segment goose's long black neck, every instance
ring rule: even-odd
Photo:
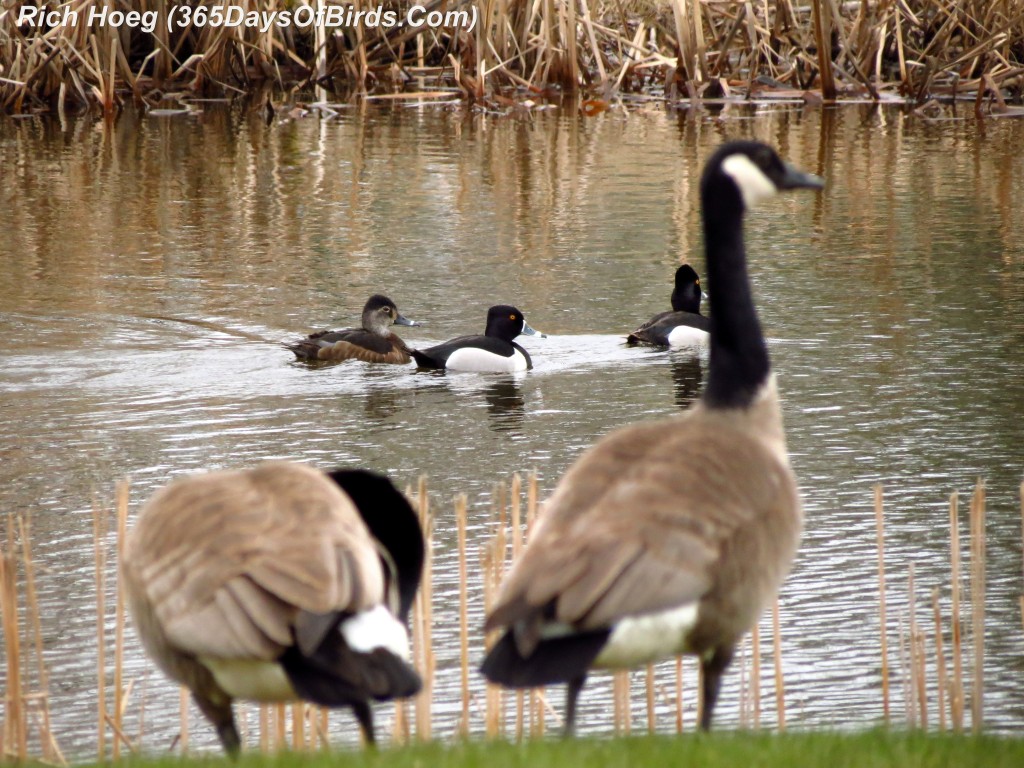
[[[770,376],[770,363],[766,345],[754,305],[747,271],[743,232],[743,204],[738,188],[720,172],[704,180],[702,187],[702,200],[709,297],[712,310],[711,315],[709,379],[702,401],[709,407],[727,408],[744,407],[752,403],[758,391]]]

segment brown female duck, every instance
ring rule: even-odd
[[[421,324],[403,316],[390,298],[376,293],[367,300],[362,312],[361,327],[330,331],[326,330],[314,333],[303,339],[286,345],[299,359],[309,361],[331,361],[336,362],[353,359],[371,363],[406,364],[412,360],[411,352],[402,339],[391,331],[391,325],[416,326]]]

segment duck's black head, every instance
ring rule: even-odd
[[[375,294],[370,297],[364,306],[362,313],[362,328],[386,337],[390,332],[390,326],[395,324],[406,326],[419,326],[420,324],[401,315],[395,303],[389,297],[379,294]]]
[[[671,298],[671,304],[674,311],[679,312],[687,312],[699,314],[702,295],[702,291],[698,274],[690,265],[684,264],[678,268],[675,274],[675,283]]]
[[[521,334],[544,337],[544,335],[529,326],[526,322],[523,313],[515,307],[510,305],[497,305],[491,307],[488,311],[485,335],[491,337],[499,338],[510,342]]]

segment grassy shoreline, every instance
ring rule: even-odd
[[[334,768],[417,768],[424,765],[434,768],[560,768],[569,765],[606,768],[679,765],[684,764],[709,768],[790,768],[794,766],[828,766],[832,768],[951,768],[970,765],[992,768],[1014,768],[1024,763],[1024,739],[1010,739],[870,731],[854,735],[829,732],[777,735],[749,732],[738,732],[676,737],[634,737],[611,740],[583,739],[568,741],[528,741],[518,744],[502,741],[471,741],[448,745],[432,743],[374,751],[256,754],[244,754],[238,764],[241,768],[263,766],[278,768],[330,766]],[[223,758],[213,755],[194,758],[131,758],[127,764],[134,766],[201,766],[225,763]]]
[[[979,111],[1016,115],[1009,103],[1024,103],[1024,2],[1017,0],[777,0],[758,2],[715,0],[395,0],[335,7],[316,0],[308,7],[291,0],[232,0],[206,4],[156,0],[49,0],[49,16],[34,12],[44,0],[28,0],[21,5],[6,1],[0,7],[0,113],[38,113],[95,108],[112,115],[127,101],[158,108],[170,93],[177,98],[230,97],[263,92],[264,88],[318,88],[348,97],[383,94],[421,98],[453,97],[493,107],[569,93],[585,96],[597,110],[621,97],[639,93],[668,101],[768,97],[823,101],[864,99],[920,103],[974,96]],[[107,10],[138,14],[111,22]],[[312,14],[335,8],[333,19]]]

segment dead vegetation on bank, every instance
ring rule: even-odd
[[[914,104],[963,96],[990,101],[994,112],[1012,113],[1024,94],[1024,0],[399,0],[334,5],[324,0],[302,5],[291,0],[235,0],[206,4],[153,0],[0,0],[0,112],[25,113],[98,108],[110,114],[129,101],[157,107],[168,94],[198,98],[249,94],[262,87],[320,87],[349,97],[375,93],[459,97],[471,103],[502,104],[571,92],[607,103],[636,94],[661,99],[774,98],[903,100]],[[262,29],[213,23],[230,11],[236,20],[252,13],[289,12],[293,22]],[[136,25],[88,22],[90,11],[140,14]],[[294,20],[333,8],[343,16],[341,25],[299,24]],[[354,24],[354,11],[378,11]],[[416,5],[417,28],[405,23]],[[46,15],[26,12],[45,4]]]

